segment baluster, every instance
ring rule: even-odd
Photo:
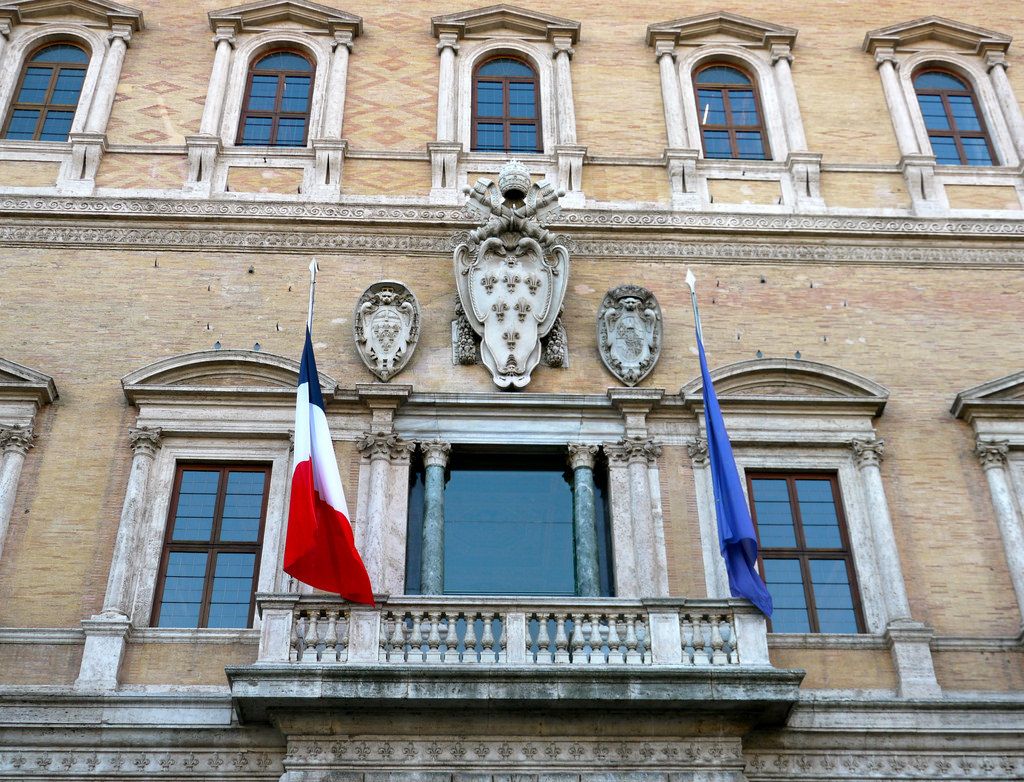
[[[427,641],[428,649],[426,655],[425,662],[430,663],[440,663],[442,660],[439,649],[440,643],[440,634],[439,630],[440,622],[440,612],[429,612],[429,631],[427,637]]]
[[[565,625],[567,614],[563,612],[559,612],[555,614],[556,626],[554,664],[566,664],[570,661],[568,649],[569,640],[566,634]]]
[[[600,614],[589,614],[588,618],[590,622],[590,631],[588,643],[590,647],[589,663],[592,665],[601,665],[605,664],[605,657],[603,649],[603,643],[600,620],[601,618]]]
[[[499,638],[497,640],[498,644],[497,663],[505,663],[507,660],[508,635],[507,630],[508,614],[503,615],[499,614],[498,616],[501,623],[501,629]]]
[[[482,649],[480,663],[492,664],[496,661],[493,649],[495,639],[493,633],[492,622],[494,614],[489,612],[482,612],[483,627],[481,641]]]
[[[729,663],[735,665],[739,665],[739,655],[737,635],[732,615],[727,615],[722,618],[727,622],[729,637],[729,642],[731,649],[729,655]]]
[[[637,621],[638,631],[638,644],[640,652],[640,658],[641,662],[652,663],[651,648],[651,635],[648,623],[644,615],[639,615]]]
[[[315,662],[319,660],[319,646],[321,642],[320,627],[320,611],[317,609],[313,609],[308,612],[308,623],[305,640],[305,647],[303,651],[303,661],[310,661]]]
[[[350,625],[348,612],[345,610],[339,610],[338,617],[338,662],[347,662],[348,658],[349,630]]]
[[[457,638],[457,632],[455,621],[450,614],[445,613],[443,617],[444,629],[441,635],[441,640],[443,647],[441,654],[441,662],[458,663]]]
[[[692,645],[693,637],[693,626],[691,622],[689,614],[683,614],[681,618],[682,659],[682,665],[693,665],[693,658],[689,650]]]
[[[382,612],[380,616],[379,648],[378,659],[381,662],[390,662],[391,658],[392,638],[394,630],[393,625],[393,617],[391,613],[385,614]]]
[[[405,619],[403,614],[393,615],[394,623],[388,656],[388,662],[403,662],[406,658],[405,647],[406,643],[405,632]]]
[[[636,631],[636,616],[630,613],[626,618],[626,646],[625,663],[628,665],[637,665],[642,663],[643,659],[638,647],[638,639]]]
[[[476,613],[466,613],[466,629],[463,644],[464,648],[462,660],[465,663],[477,663],[479,659],[477,649],[477,641],[475,629]]]
[[[571,616],[573,623],[573,627],[571,639],[572,652],[571,653],[571,663],[575,665],[582,665],[587,663],[586,655],[583,650],[585,644],[583,630],[583,624],[584,620],[582,614],[574,614]]]
[[[693,633],[694,665],[707,665],[711,663],[705,647],[704,628],[704,621],[705,617],[701,615],[695,615],[693,621]]]
[[[724,665],[727,661],[727,657],[724,651],[724,641],[721,632],[720,623],[724,617],[712,615],[709,619],[711,627],[712,665]]]
[[[622,664],[624,661],[624,656],[621,649],[621,641],[619,635],[617,626],[619,621],[619,616],[612,614],[608,614],[608,636],[607,640],[608,652],[608,664]]]
[[[338,652],[337,645],[338,641],[337,628],[337,621],[339,612],[335,610],[326,610],[327,627],[324,639],[325,646],[322,656],[322,660],[326,662],[338,662]]]
[[[541,664],[548,664],[552,661],[552,657],[550,649],[550,638],[548,628],[548,614],[538,614],[537,617],[538,622],[537,645],[537,655],[533,660]]]
[[[293,612],[290,634],[289,649],[289,662],[297,662],[299,658],[298,650],[299,648],[299,641],[298,628],[301,621],[301,616]]]
[[[418,663],[423,661],[423,639],[421,631],[421,620],[422,614],[419,612],[410,612],[411,626],[411,632],[409,642],[410,646],[408,654],[408,661],[411,663]]]

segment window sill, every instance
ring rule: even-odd
[[[206,628],[148,628],[133,629],[130,635],[130,643],[200,643],[257,645],[259,641],[259,630],[252,628],[232,628],[228,629]]]
[[[869,634],[826,634],[804,633],[768,633],[768,649],[777,648],[823,649],[888,649],[888,644],[884,636]]]

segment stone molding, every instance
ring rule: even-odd
[[[929,16],[866,32],[861,49],[870,54],[874,54],[879,50],[915,50],[914,44],[922,40],[933,39],[942,41],[977,54],[984,54],[990,51],[1005,52],[1012,41],[1010,36],[964,23],[935,16]]]
[[[1005,753],[946,753],[933,751],[923,752],[876,752],[835,750],[815,752],[799,751],[775,752],[760,752],[749,757],[746,768],[747,778],[753,782],[760,780],[881,779],[961,780],[965,777],[990,780],[1017,779],[1024,771],[1024,756]]]
[[[574,443],[567,443],[568,457],[568,461],[571,469],[575,469],[581,467],[593,469],[599,449],[599,445],[586,443]]]
[[[1004,440],[1000,441],[988,441],[979,439],[976,443],[974,452],[984,470],[995,468],[1003,468],[1006,466],[1009,449],[1008,441]]]
[[[15,777],[37,778],[38,773],[53,777],[81,778],[82,774],[137,778],[142,773],[146,778],[161,777],[179,779],[197,774],[214,775],[218,778],[259,779],[276,780],[284,770],[281,753],[277,751],[253,751],[248,749],[233,751],[216,751],[207,749],[162,751],[149,748],[138,750],[129,749],[95,750],[46,748],[41,750],[13,750],[0,752],[0,772]]]
[[[435,466],[446,467],[451,448],[451,444],[439,438],[419,443],[419,447],[423,456],[425,466]]]
[[[64,0],[56,4],[50,0],[22,0],[2,6],[0,10],[0,19],[6,19],[11,26],[19,23],[34,24],[53,23],[55,6],[59,11],[59,17],[67,18],[84,17],[88,26],[103,26],[112,30],[116,27],[127,27],[129,31],[133,30],[138,31],[144,29],[143,12],[134,8],[105,0]]]
[[[958,393],[950,409],[951,414],[977,426],[978,419],[1005,420],[1024,418],[1024,371],[1019,371],[978,385]]]
[[[408,457],[415,447],[415,443],[404,440],[395,433],[387,431],[372,431],[364,433],[357,443],[357,447],[364,457],[372,460],[377,459],[397,460]]]
[[[797,34],[795,29],[727,12],[720,11],[648,25],[646,35],[647,46],[655,46],[661,41],[670,42],[674,45],[692,43],[694,39],[723,34],[740,39],[752,44],[767,47],[780,44],[791,48],[794,44]]]
[[[17,453],[24,456],[33,445],[35,435],[31,426],[17,424],[12,426],[0,426],[0,449],[4,453]]]
[[[884,439],[864,439],[858,438],[850,441],[850,445],[854,452],[855,462],[858,468],[862,468],[870,466],[878,466],[884,455]]]
[[[209,12],[208,16],[210,27],[215,33],[226,28],[233,29],[235,33],[261,31],[277,23],[290,21],[324,34],[334,35],[338,32],[348,32],[350,40],[362,33],[362,18],[358,16],[307,0],[259,0],[261,1]]]

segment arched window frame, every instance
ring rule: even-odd
[[[290,46],[276,47],[262,52],[257,56],[251,58],[247,69],[245,85],[243,91],[234,143],[238,146],[260,146],[243,144],[244,128],[244,120],[251,114],[272,114],[275,120],[280,120],[282,112],[276,108],[273,112],[252,111],[248,105],[250,100],[253,80],[257,72],[257,66],[266,58],[274,54],[283,53],[294,54],[306,60],[310,66],[309,74],[311,79],[311,83],[308,92],[308,110],[305,114],[306,121],[303,138],[303,143],[299,145],[288,145],[272,144],[268,146],[284,148],[308,147],[309,141],[314,134],[311,133],[312,121],[312,97],[317,87],[316,76],[316,61],[303,49]],[[271,127],[279,132],[279,125],[275,124]]]
[[[54,76],[65,70],[81,70],[83,74],[82,85],[79,89],[72,114],[72,124],[83,95],[84,80],[88,70],[90,58],[90,50],[73,40],[64,39],[44,43],[29,52],[22,62],[10,101],[0,128],[0,137],[7,139],[17,106],[24,105],[31,110],[38,108],[41,113],[37,119],[32,139],[10,139],[14,140],[44,140],[38,138],[45,126],[47,116],[53,111],[66,110],[72,104],[57,104],[52,102],[52,94],[56,84]],[[67,46],[75,48],[84,55],[84,63],[64,63],[54,60],[39,60],[44,67],[52,68],[47,87],[46,99],[41,103],[30,103],[22,104],[17,100],[29,71],[30,67],[37,67],[36,58],[40,56],[48,49],[57,46]]]
[[[709,59],[702,62],[691,71],[691,81],[694,103],[697,113],[698,136],[702,154],[705,158],[719,160],[727,159],[738,160],[772,160],[772,150],[767,128],[765,113],[757,77],[748,69],[733,61]],[[761,133],[764,156],[760,158],[743,158],[738,153],[726,158],[709,158],[706,153],[705,126],[700,107],[699,90],[703,87],[697,82],[701,73],[713,67],[725,67],[734,69],[749,80],[759,120],[758,126],[739,126],[729,123],[715,130],[724,129],[730,136],[730,147],[733,152],[738,152],[738,141],[735,136],[740,132],[756,129]],[[721,89],[725,90],[732,89],[723,84]],[[717,89],[719,85],[712,85]]]
[[[470,84],[470,150],[478,152],[477,123],[487,118],[478,117],[478,91],[477,87],[481,69],[490,63],[502,59],[509,59],[522,64],[533,71],[534,97],[535,114],[533,118],[536,129],[536,142],[534,150],[513,152],[506,150],[500,154],[527,154],[543,152],[544,139],[543,132],[544,126],[542,112],[542,104],[539,74],[535,64],[530,60],[509,54],[498,53],[478,60],[473,71]],[[505,137],[509,136],[509,128],[513,123],[514,118],[509,115],[504,115],[500,119]],[[503,83],[522,82],[528,81],[527,77],[501,77]],[[506,95],[503,86],[503,100]],[[490,118],[497,122],[500,118]]]

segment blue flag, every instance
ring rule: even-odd
[[[773,608],[772,598],[756,569],[758,554],[757,537],[743,491],[719,404],[708,369],[700,333],[698,328],[697,341],[703,386],[703,395],[709,459],[712,475],[720,550],[725,560],[731,595],[747,598],[769,618]]]

